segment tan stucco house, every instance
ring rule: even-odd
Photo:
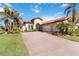
[[[54,19],[44,22],[46,21],[42,21],[44,20],[38,17],[36,18],[35,18],[30,21],[23,21],[22,31],[23,31],[27,30],[26,31],[30,30],[34,30],[46,32],[54,32],[59,31],[59,29],[56,24],[57,23],[64,21],[66,22],[68,17],[64,17],[56,19]]]

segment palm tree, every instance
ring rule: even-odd
[[[13,23],[14,27],[20,27],[21,24],[20,21],[22,19],[20,15],[17,11],[13,10],[12,9],[11,16],[13,20]]]
[[[5,28],[8,33],[10,30],[9,31],[10,27],[10,7],[9,9],[6,5],[3,9],[5,10],[2,12],[0,12],[0,15],[3,15],[4,17],[0,19],[0,21],[4,21],[5,25]]]
[[[57,27],[59,28],[59,32],[63,34],[68,34],[67,30],[68,32],[68,24],[63,21],[59,23],[57,23]]]
[[[59,32],[63,34],[64,32],[64,26],[65,28],[64,22],[59,22],[61,23],[57,23],[57,27],[59,28]]]
[[[11,20],[15,21],[13,23],[13,24],[16,23],[16,26],[21,26],[19,25],[20,23],[20,18],[21,18],[19,13],[14,10],[13,10],[7,6],[6,5],[3,9],[5,10],[2,12],[0,12],[0,15],[4,16],[4,17],[0,19],[0,21],[4,21],[5,25],[6,31],[9,31],[13,28]]]
[[[66,9],[65,8],[64,14],[65,12],[67,17],[71,12],[72,18],[72,19],[73,25],[76,19],[76,17],[75,17],[77,12],[76,7],[77,4],[75,3],[70,3]]]
[[[70,22],[70,25],[72,32],[71,34],[75,32],[75,27],[74,29],[75,25],[79,22],[79,13],[78,13],[76,8],[77,4],[75,3],[70,3],[66,9],[65,8],[64,14],[65,12],[67,17],[70,13],[72,16],[72,20],[71,18],[72,22],[71,24]]]

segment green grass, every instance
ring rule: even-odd
[[[66,39],[74,41],[79,42],[79,36],[74,35],[74,36],[67,35],[63,37],[66,38]]]
[[[4,56],[23,56],[28,55],[28,51],[24,44],[24,43],[20,35],[21,34],[0,34],[0,57],[1,55]]]

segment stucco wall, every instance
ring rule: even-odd
[[[33,27],[33,24],[28,23],[22,26],[22,31],[28,30],[32,30],[33,29],[29,29],[29,25],[32,25]]]
[[[38,22],[41,26],[42,23],[42,20],[38,19],[35,19],[34,22],[34,27],[32,28],[36,29],[36,25]]]

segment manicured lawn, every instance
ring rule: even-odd
[[[6,56],[4,55],[11,56],[9,55],[16,56],[20,56],[23,55],[21,56],[28,55],[28,51],[24,44],[22,39],[20,35],[21,34],[0,34],[0,57],[1,55]]]
[[[79,36],[74,35],[74,36],[67,35],[62,37],[64,37],[64,38],[74,41],[79,42]]]

